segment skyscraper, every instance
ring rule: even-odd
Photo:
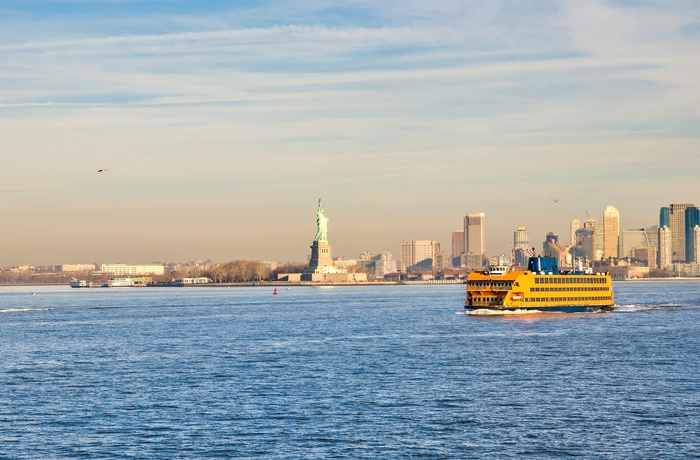
[[[619,256],[621,258],[633,257],[635,248],[647,247],[652,247],[658,252],[658,236],[659,226],[646,227],[648,228],[622,230],[620,235]]]
[[[667,207],[662,207],[660,208],[659,227],[668,226],[669,226],[669,208]]]
[[[528,231],[523,227],[518,227],[514,233],[514,237],[513,260],[515,265],[523,267],[526,267],[530,256],[530,252],[528,247],[529,243]]]
[[[437,255],[440,251],[440,246],[438,242],[429,240],[412,240],[408,241],[402,241],[401,252],[401,260],[404,270],[406,270],[417,265],[421,268],[430,269],[434,268],[437,261]]]
[[[452,231],[452,258],[454,259],[460,257],[461,254],[465,253],[465,239],[463,230],[457,231]]]
[[[603,230],[604,234],[603,239],[604,246],[603,251],[603,258],[611,257],[618,258],[619,231],[619,212],[614,206],[607,206],[604,212],[603,225]]]
[[[700,208],[694,207],[689,207],[685,209],[684,223],[686,243],[685,248],[685,262],[699,262],[695,255],[695,249],[697,241],[695,237],[695,232],[694,230],[696,226],[700,225]]]
[[[592,233],[592,238],[590,244],[592,253],[586,257],[592,260],[599,260],[603,258],[604,241],[603,224],[589,217],[584,224],[584,229],[590,230]]]
[[[669,205],[669,221],[668,225],[671,232],[672,256],[672,262],[686,262],[686,238],[685,215],[685,210],[690,207],[694,207],[695,205],[691,203],[673,203]]]
[[[581,228],[576,231],[576,249],[571,253],[575,257],[584,257],[589,260],[595,260],[594,247],[594,231],[592,225],[591,227]]]
[[[663,226],[659,228],[658,241],[658,264],[660,269],[665,270],[671,267],[673,254],[672,249],[672,236],[671,229],[667,226]]]
[[[694,248],[694,259],[697,263],[698,262],[700,261],[700,226],[696,225],[693,230],[695,244],[693,250]]]
[[[465,214],[464,221],[465,251],[468,254],[485,254],[484,222],[484,213]]]
[[[527,250],[529,242],[528,233],[525,227],[518,227],[514,233],[514,249],[522,249]]]
[[[575,246],[576,244],[576,230],[580,229],[581,227],[581,221],[578,219],[574,219],[571,221],[570,228],[570,246]]]

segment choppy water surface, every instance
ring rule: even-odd
[[[690,458],[700,456],[700,282],[629,282],[615,284],[617,307],[614,313],[481,317],[462,314],[464,286],[425,286],[292,288],[272,297],[271,288],[173,288],[93,289],[0,287],[0,458],[253,458],[306,458],[319,457],[376,458],[415,457],[438,458],[557,458],[567,456],[595,458]]]

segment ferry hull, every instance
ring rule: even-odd
[[[564,306],[558,305],[556,306],[517,307],[489,307],[485,306],[479,307],[466,307],[466,311],[485,310],[490,310],[496,312],[514,312],[545,313],[591,313],[609,311],[613,310],[613,306],[602,306],[580,305]]]

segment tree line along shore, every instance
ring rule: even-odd
[[[168,271],[162,275],[149,275],[154,284],[164,284],[173,283],[175,279],[206,277],[210,279],[212,284],[235,284],[266,283],[277,282],[278,274],[289,273],[301,273],[307,265],[300,263],[292,263],[279,265],[271,271],[264,262],[245,260],[238,260],[230,262],[212,265],[211,268],[184,268]],[[0,273],[0,285],[16,285],[69,284],[72,279],[78,279],[97,284],[107,283],[115,275],[98,272],[37,272],[33,270],[16,270],[2,269]],[[371,272],[365,266],[349,266],[348,272],[367,273],[370,278]]]

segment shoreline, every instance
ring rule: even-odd
[[[612,280],[615,281],[700,281],[700,277],[667,277],[665,278],[630,278],[622,280]]]
[[[462,285],[467,284],[463,281],[458,282],[438,280],[430,280],[428,281],[404,281],[350,282],[290,282],[268,281],[245,282],[231,283],[211,283],[176,285],[168,284],[140,286],[110,287],[101,286],[72,288],[73,289],[114,289],[137,288],[165,288],[169,287],[186,288],[194,288],[198,287],[207,288],[253,287],[308,287],[331,286],[385,286],[408,285]],[[6,284],[0,284],[0,287],[16,287],[61,286],[70,287],[70,284],[60,283],[10,283]]]
[[[219,283],[197,284],[175,285],[169,284],[141,286],[131,286],[127,288],[164,288],[168,287],[189,288],[221,288],[244,287],[327,287],[354,286],[399,286],[404,285],[408,286],[413,285],[465,285],[466,281],[438,280],[430,280],[426,281],[398,281],[350,282],[291,282],[269,281],[244,282],[232,283]],[[620,280],[613,280],[613,282],[635,282],[639,281],[646,282],[660,281],[664,282],[685,281],[700,281],[700,277],[673,277],[671,278],[631,278]],[[0,284],[0,287],[33,287],[48,286],[55,287],[60,286],[71,287],[67,284],[63,283],[9,283],[5,284]],[[128,287],[117,288],[111,287],[98,286],[92,287],[71,288],[74,289],[123,289]]]

